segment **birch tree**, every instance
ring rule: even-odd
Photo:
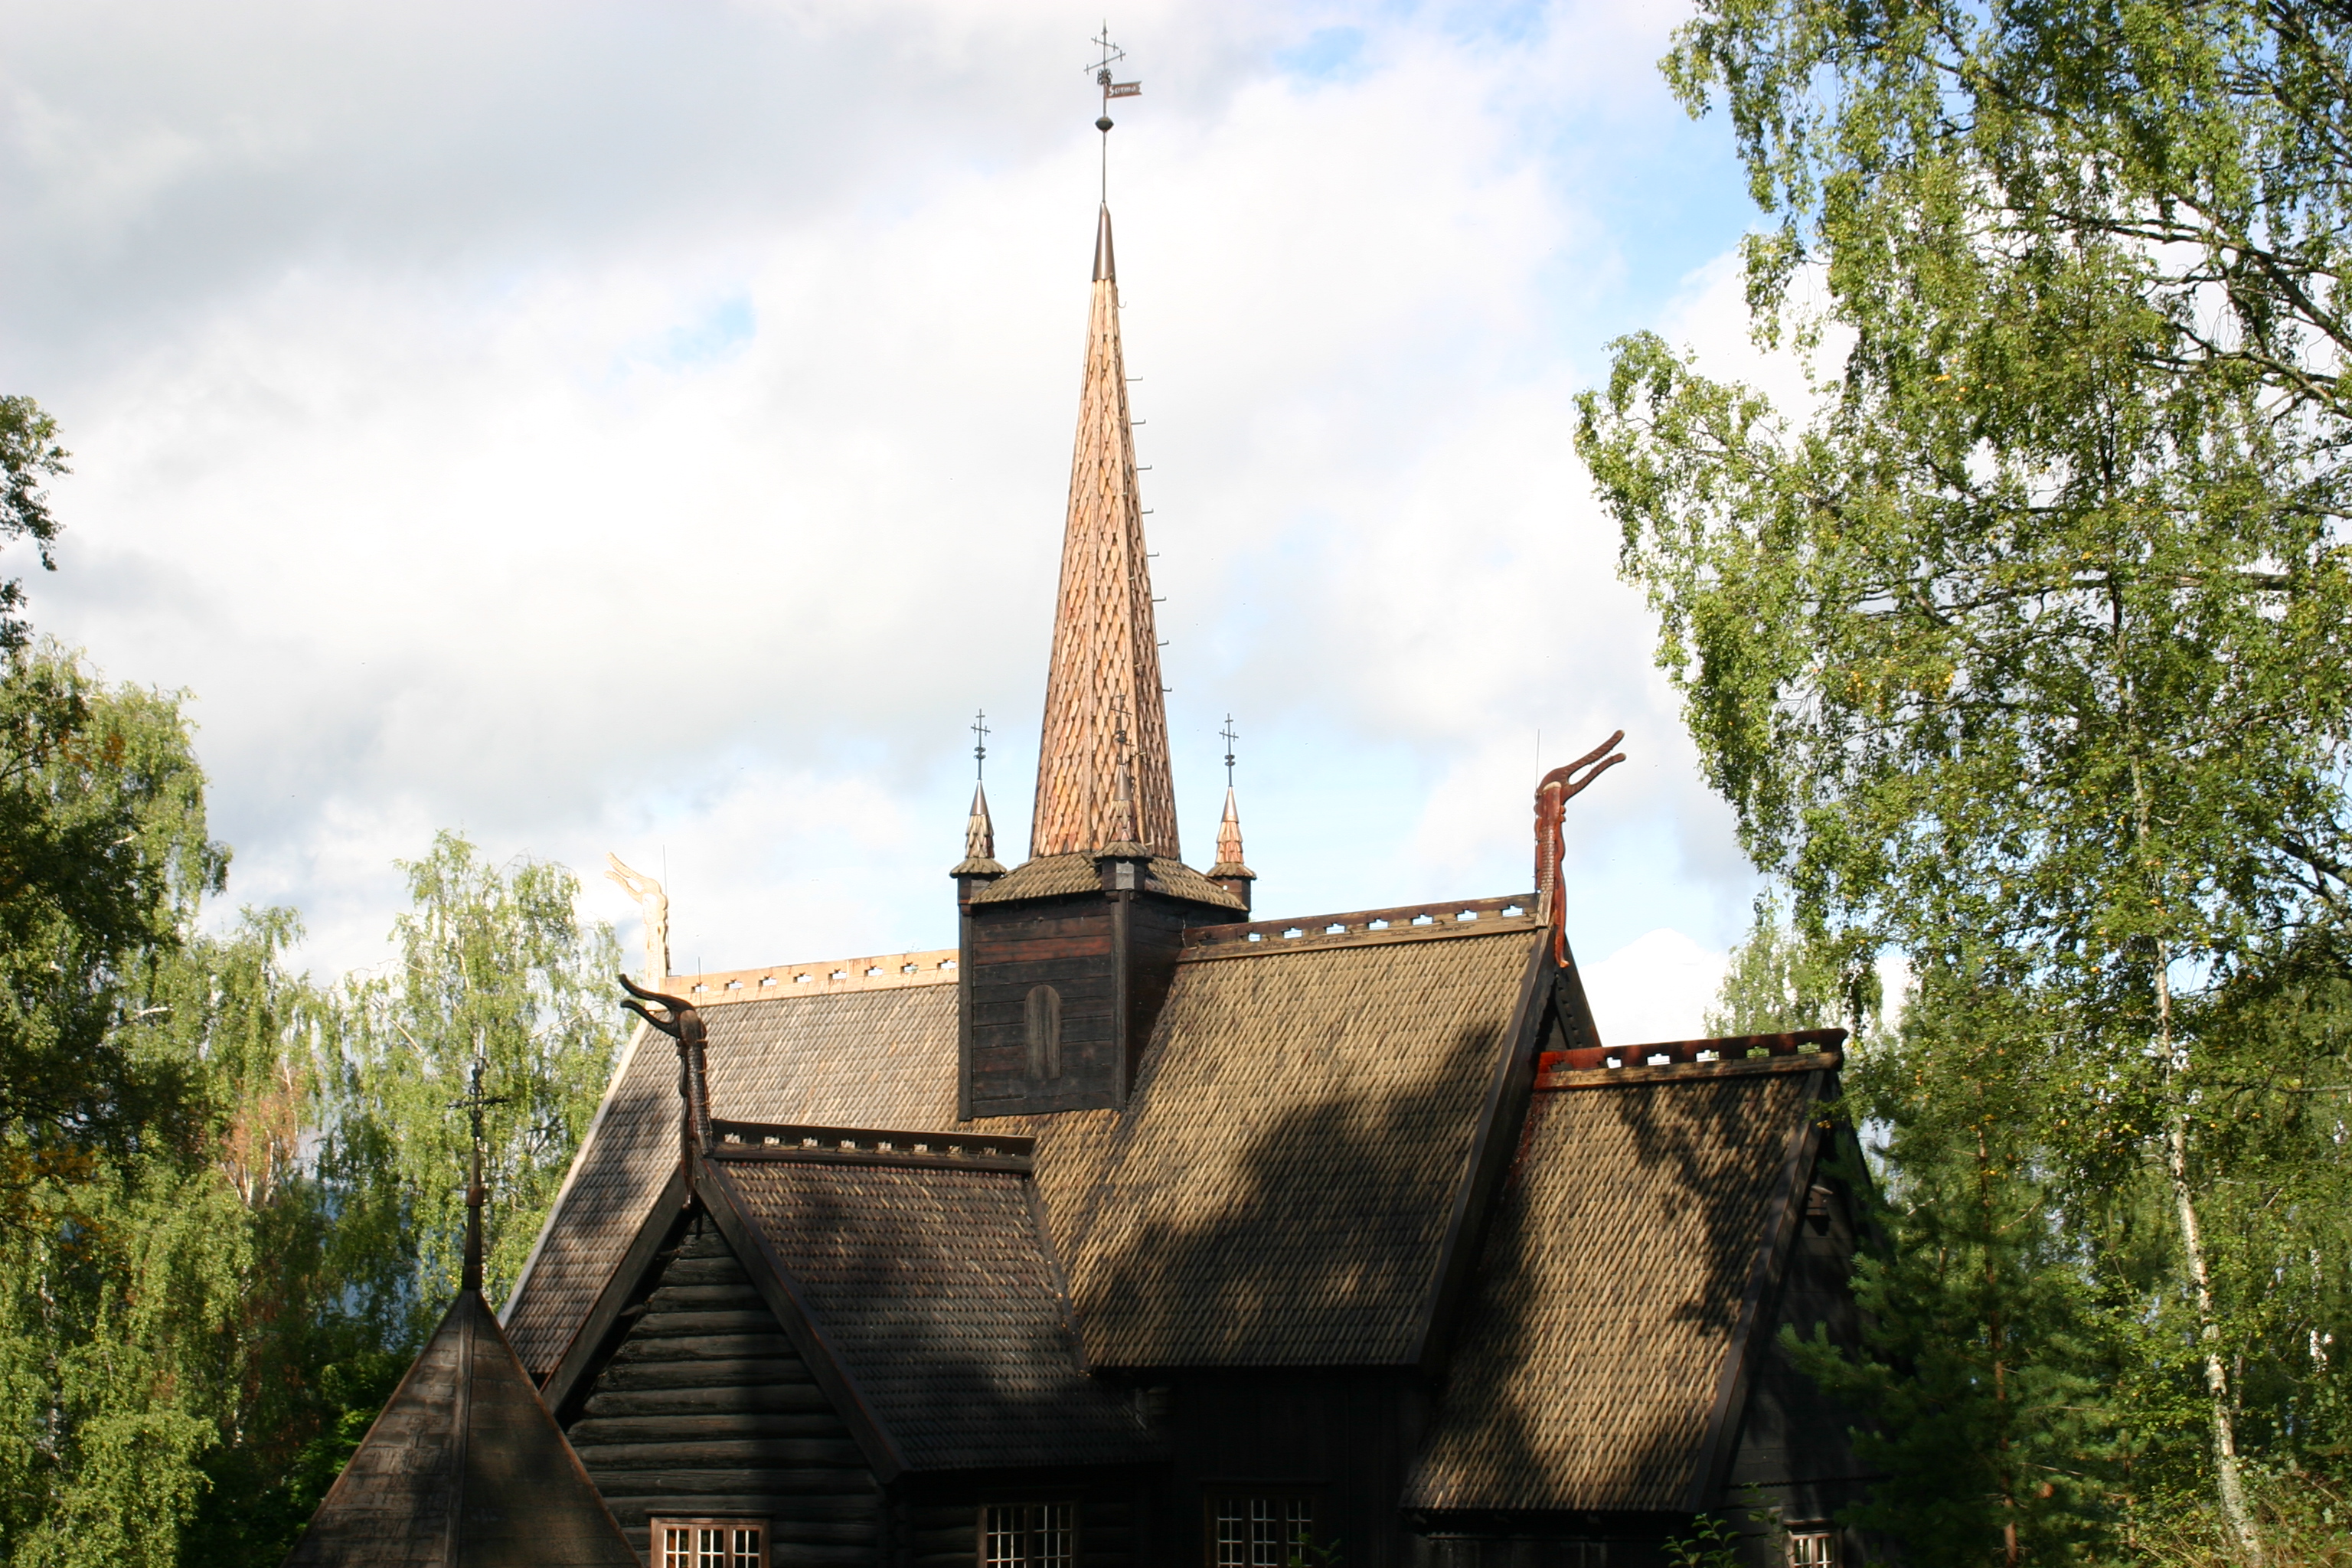
[[[1713,380],[1653,334],[1617,343],[1609,384],[1584,396],[1577,440],[1663,622],[1658,658],[1682,688],[1709,779],[1735,806],[1750,856],[1789,879],[1801,916],[1906,952],[1916,965],[2030,997],[2043,1030],[2010,1061],[2044,1104],[2073,1096],[2080,1147],[2137,1161],[2165,1192],[2178,1284],[2193,1323],[2214,1502],[2241,1559],[2263,1557],[2241,1464],[2231,1315],[2219,1296],[2208,1232],[2221,1147],[2220,1047],[2200,1023],[2231,987],[2343,920],[2352,855],[2344,784],[2352,725],[2352,578],[2347,572],[2342,259],[2352,198],[2352,16],[2335,5],[2277,2],[1704,0],[1664,67],[1695,113],[1724,106],[1769,225],[1747,245],[1748,298],[1759,338],[1810,355],[1836,342],[1811,409],[1777,410],[1755,389]]]

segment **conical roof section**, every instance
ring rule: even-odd
[[[285,1568],[361,1568],[394,1563],[404,1568],[644,1568],[530,1380],[478,1290],[463,1289],[345,1468],[287,1560]]]
[[[1107,206],[1099,213],[1088,335],[1039,761],[1031,857],[1095,852],[1130,837],[1153,856],[1180,860],[1163,694],[1119,333],[1110,221]],[[1131,806],[1117,800],[1121,761],[1131,768]]]

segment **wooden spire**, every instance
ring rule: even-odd
[[[1096,851],[1130,837],[1154,857],[1181,859],[1171,775],[1165,710],[1119,335],[1110,219],[1106,205],[1099,215],[1088,339],[1044,720],[1031,849],[1032,858]],[[1129,772],[1131,800],[1118,800],[1122,763]]]

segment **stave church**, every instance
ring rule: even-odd
[[[1564,932],[1559,842],[1568,798],[1615,759],[1596,753],[1538,781],[1528,892],[1265,919],[1230,785],[1213,864],[1196,870],[1181,854],[1120,340],[1110,215],[1097,225],[1086,355],[1027,858],[1002,863],[986,795],[976,793],[952,880],[957,945],[655,981],[635,1032],[512,1297],[492,1317],[477,1270],[295,1550],[289,1568],[375,1563],[669,1568],[1651,1568],[1709,1515],[1756,1568],[1859,1563],[1866,1542],[1835,1521],[1864,1484],[1843,1415],[1793,1367],[1782,1332],[1854,1342],[1853,1139],[1816,1109],[1836,1094],[1843,1032],[1624,1045],[1600,1037]]]

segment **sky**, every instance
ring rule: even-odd
[[[608,850],[668,883],[675,966],[686,973],[950,945],[975,711],[985,709],[1001,857],[1024,854],[1105,153],[1088,64],[1101,14],[1023,0],[509,0],[388,5],[327,0],[0,2],[0,390],[34,395],[59,420],[76,470],[51,489],[66,532],[54,575],[0,550],[0,575],[26,574],[36,629],[80,647],[110,678],[185,691],[236,905],[299,908],[314,977],[383,963],[408,858],[449,827],[496,858],[552,858],[583,872],[582,909],[637,942],[635,905],[597,873]],[[1690,121],[1654,69],[1682,8],[1635,4],[1128,4],[1107,23],[1142,95],[1117,103],[1107,165],[1186,854],[1213,858],[1226,716],[1259,914],[1272,917],[1526,890],[1535,779],[1622,727],[1628,759],[1570,807],[1567,918],[1606,1038],[1694,1035],[1758,887],[1652,658],[1655,627],[1571,448],[1575,394],[1605,375],[1611,338],[1650,327],[1727,366],[1747,353],[1732,250],[1755,218],[1721,119]]]

